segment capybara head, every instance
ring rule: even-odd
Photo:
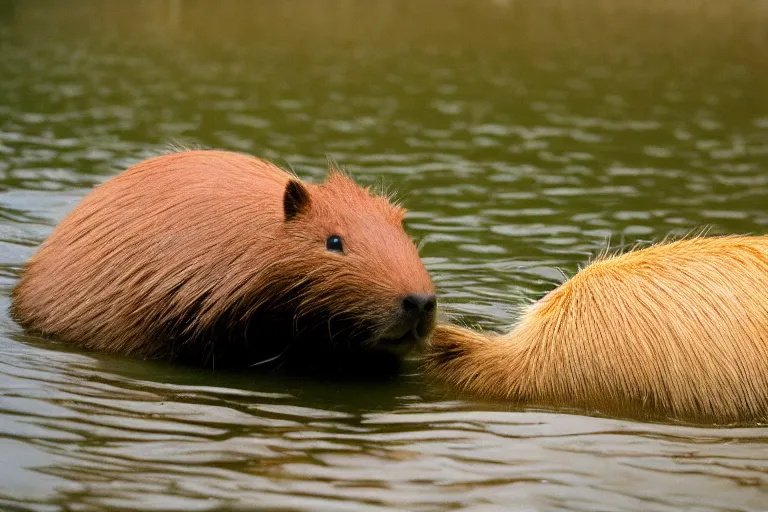
[[[418,255],[415,245],[403,230],[404,209],[357,185],[344,173],[332,167],[325,184],[311,185],[292,179],[287,183],[283,199],[285,242],[293,256],[287,263],[285,278],[295,279],[288,292],[288,299],[294,301],[298,327],[319,330],[334,348],[371,349],[403,354],[432,332],[434,324],[436,302],[433,284]]]

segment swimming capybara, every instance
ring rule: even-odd
[[[684,239],[597,260],[530,307],[508,335],[490,335],[451,325],[437,325],[426,359],[427,372],[446,382],[480,396],[522,404],[620,411],[696,421],[728,423],[768,419],[768,237],[733,236]]]
[[[147,358],[182,359],[206,365],[254,366],[266,361],[311,361],[343,355],[399,357],[430,333],[434,325],[435,299],[433,284],[402,224],[406,210],[355,184],[347,175],[332,167],[324,184],[308,184],[268,162],[253,157],[224,151],[200,150],[164,155],[141,162],[96,188],[63,220],[27,264],[13,294],[12,313],[21,324],[37,332],[89,348]]]

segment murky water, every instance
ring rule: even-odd
[[[420,380],[417,369],[389,382],[349,383],[213,372],[89,353],[23,334],[5,312],[19,268],[58,221],[94,185],[136,161],[165,150],[170,143],[238,150],[288,162],[303,176],[319,180],[329,153],[366,184],[384,180],[400,191],[409,210],[408,224],[439,287],[442,308],[485,328],[503,330],[514,319],[518,305],[541,295],[606,246],[655,240],[708,227],[713,233],[765,233],[768,229],[768,13],[764,2],[623,2],[421,1],[211,2],[195,0],[145,2],[0,2],[0,280],[0,510],[195,509],[388,510],[768,510],[768,430],[761,428],[711,428],[638,422],[549,411],[511,410],[498,405],[458,400]]]

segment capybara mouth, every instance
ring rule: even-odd
[[[376,348],[403,355],[410,351],[430,334],[434,325],[433,319],[416,319],[410,323],[403,323],[391,329],[380,338],[376,344]]]
[[[401,336],[397,337],[388,337],[380,339],[375,346],[375,349],[382,350],[396,354],[403,355],[407,353],[411,350],[421,341],[422,337],[418,334],[416,326],[415,326]]]

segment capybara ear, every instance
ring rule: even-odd
[[[306,212],[309,208],[310,204],[310,197],[309,192],[303,184],[296,180],[291,179],[287,184],[284,194],[283,202],[285,217],[285,221],[290,221],[299,215]]]

